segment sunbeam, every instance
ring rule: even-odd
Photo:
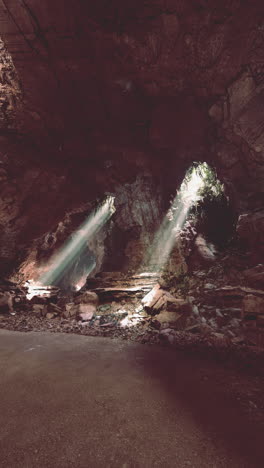
[[[37,282],[30,283],[28,294],[31,298],[35,290],[39,288],[56,284],[64,275],[67,270],[74,262],[79,255],[85,250],[87,243],[105,224],[111,217],[115,211],[114,202],[114,197],[108,196],[102,205],[97,210],[93,211],[80,227],[65,244],[51,259],[47,267],[47,271],[41,276],[38,278]]]
[[[144,264],[148,271],[155,271],[160,272],[167,263],[167,262],[175,244],[177,234],[183,227],[186,221],[192,207],[199,199],[199,194],[205,183],[201,169],[199,171],[195,168],[193,168],[189,177],[184,180],[179,190],[158,231],[151,246],[148,251]]]

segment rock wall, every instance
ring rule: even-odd
[[[137,177],[134,183],[116,186],[116,191],[112,194],[115,198],[115,205],[116,211],[114,215],[102,228],[98,233],[87,241],[86,249],[77,256],[73,264],[66,273],[60,286],[65,287],[73,287],[85,279],[88,274],[94,275],[101,271],[138,271],[142,266],[144,255],[152,240],[155,231],[162,217],[163,205],[161,188],[155,185],[150,173]],[[20,268],[19,274],[13,278],[22,282],[29,279],[37,280],[44,272],[52,255],[63,245],[65,240],[69,239],[71,234],[77,230],[91,212],[96,204],[87,203],[69,212],[62,220],[43,236],[36,239],[26,255]]]
[[[142,268],[145,253],[153,239],[153,235],[162,219],[164,204],[162,193],[162,187],[156,182],[153,179],[149,173],[144,173],[137,177],[134,183],[120,186],[114,193],[115,197],[116,214],[114,215],[106,241],[106,255],[104,260],[103,267],[106,271],[125,270],[131,270],[135,271]]]
[[[188,167],[194,160],[206,161],[216,167],[238,214],[249,214],[263,206],[264,113],[263,108],[264,58],[263,54],[264,28],[263,21],[264,5],[262,1],[240,0],[168,0],[95,2],[53,0],[50,4],[36,0],[3,0],[0,7],[0,21],[2,40],[0,53],[1,77],[0,108],[1,150],[0,184],[1,221],[0,232],[2,265],[6,271],[17,264],[35,239],[53,231],[68,212],[108,192],[119,190],[129,199],[126,183],[134,185],[137,192],[138,176],[147,172],[161,185],[164,208],[170,194],[174,194]],[[113,230],[113,244],[123,240],[121,257],[117,257],[115,264],[135,268],[151,230],[152,217],[145,204],[150,198],[148,193],[135,198],[131,219],[127,208],[120,206],[120,219]],[[141,206],[134,220],[134,215],[137,202]],[[146,219],[146,226],[142,226],[142,214]],[[122,230],[125,223],[125,237]]]
[[[16,118],[22,106],[22,94],[18,75],[14,66],[12,58],[1,39],[0,40],[0,129],[3,131],[11,131],[16,129],[19,124],[19,120]]]

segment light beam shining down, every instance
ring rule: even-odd
[[[73,264],[77,256],[86,248],[87,242],[90,238],[96,234],[111,217],[115,211],[114,202],[114,197],[108,196],[102,205],[92,213],[60,250],[51,258],[49,270],[38,279],[38,283],[44,286],[52,285],[58,282],[63,276],[65,271],[67,271],[68,267]]]
[[[154,241],[149,250],[145,262],[145,267],[150,271],[154,270],[160,272],[166,264],[175,244],[177,232],[179,232],[183,227],[189,214],[191,208],[199,199],[199,194],[205,183],[203,177],[201,169],[199,172],[193,167],[190,177],[184,180],[172,204],[172,206],[167,213],[158,231],[155,236]]]

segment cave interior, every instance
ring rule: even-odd
[[[264,186],[264,42],[263,3],[238,0],[181,1],[171,0],[92,2],[55,0],[49,6],[37,0],[24,1],[6,0],[0,8],[1,40],[0,51],[0,258],[2,327],[20,329],[24,327],[62,331],[67,327],[73,332],[95,335],[122,336],[143,342],[172,343],[187,335],[226,343],[264,346],[263,190]],[[189,188],[193,175],[202,172],[204,179],[194,192]]]

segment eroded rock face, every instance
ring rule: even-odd
[[[216,120],[220,126],[221,143],[217,143],[214,147],[219,166],[219,170],[224,180],[232,182],[236,193],[237,203],[240,209],[261,207],[263,203],[264,157],[264,123],[263,100],[263,80],[257,80],[250,68],[247,72],[241,72],[240,76],[228,87],[226,95],[212,107],[209,112],[212,118]]]
[[[17,128],[20,122],[15,118],[22,105],[22,96],[19,78],[11,56],[0,38],[0,126],[1,130],[13,130]]]
[[[135,183],[118,186],[115,192],[115,200],[116,212],[110,225],[105,247],[105,256],[102,268],[106,271],[121,270],[138,270],[142,267],[146,252],[152,240],[153,234],[156,230],[162,218],[163,206],[162,189],[158,182],[155,182],[149,172],[137,177]]]

